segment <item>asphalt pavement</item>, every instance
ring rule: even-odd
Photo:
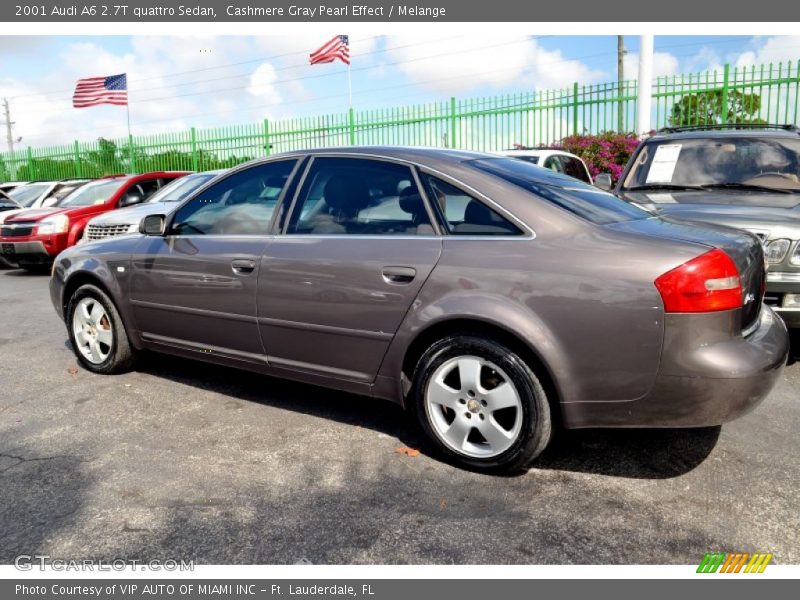
[[[800,362],[787,367],[778,387],[755,412],[722,427],[688,430],[605,430],[564,432],[526,475],[511,477],[484,476],[450,466],[431,454],[415,424],[399,408],[387,403],[162,355],[148,354],[133,373],[101,377],[80,369],[68,345],[66,331],[49,302],[46,276],[0,270],[0,563],[10,563],[19,554],[46,554],[59,559],[173,559],[218,564],[297,563],[442,563],[446,564],[571,563],[698,563],[708,550],[773,552],[775,563],[800,563],[800,438]],[[420,455],[400,453],[399,448],[421,449]]]

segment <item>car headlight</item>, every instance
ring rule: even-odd
[[[68,231],[69,225],[69,218],[63,214],[58,214],[44,219],[38,224],[37,233],[44,235],[59,233],[62,233]]]
[[[790,260],[790,263],[794,265],[800,265],[800,242],[798,242]]]
[[[779,239],[775,240],[772,240],[765,243],[764,247],[767,260],[770,264],[776,264],[782,262],[785,258],[789,250],[791,243],[789,239]]]

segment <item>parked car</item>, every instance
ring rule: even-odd
[[[762,239],[768,264],[765,301],[783,318],[789,328],[800,329],[800,131],[793,127],[753,126],[738,125],[736,129],[720,130],[716,127],[683,128],[664,130],[642,143],[633,155],[615,190],[620,197],[661,216],[731,226],[749,231]]]
[[[95,373],[116,373],[131,367],[139,351],[147,348],[394,401],[413,410],[435,446],[449,458],[478,469],[518,470],[546,448],[555,424],[567,427],[672,427],[716,425],[747,413],[768,394],[780,376],[789,350],[785,324],[761,301],[765,259],[758,238],[735,229],[665,221],[594,187],[522,161],[479,153],[418,148],[366,147],[288,153],[241,165],[188,197],[175,212],[144,217],[138,234],[68,248],[55,262],[49,292],[81,365]]]
[[[19,205],[14,212],[7,211],[0,214],[0,223],[23,210],[31,208],[38,208],[56,205],[68,195],[91,180],[87,179],[67,179],[55,182],[39,182],[18,185],[6,194]]]
[[[525,161],[550,170],[570,176],[590,184],[592,180],[588,167],[582,159],[576,155],[569,152],[547,148],[549,149],[542,149],[503,150],[497,154]]]
[[[225,170],[216,170],[189,174],[168,184],[155,193],[145,202],[141,204],[104,213],[89,220],[79,243],[95,241],[109,237],[134,233],[138,233],[138,228],[142,218],[149,214],[167,214],[178,206],[185,197],[223,172]]]
[[[87,221],[95,215],[121,207],[137,204],[145,200],[162,186],[187,173],[181,172],[154,172],[141,175],[127,176],[110,176],[82,186],[54,207],[25,210],[5,219],[0,228],[0,255],[8,261],[24,268],[34,270],[50,264],[59,252],[75,244],[80,238]]]

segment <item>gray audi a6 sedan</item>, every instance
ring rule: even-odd
[[[190,357],[392,401],[411,409],[436,447],[446,457],[479,470],[521,470],[546,447],[554,427],[685,427],[717,425],[746,413],[765,397],[779,378],[789,351],[785,324],[763,302],[766,261],[758,238],[746,232],[660,218],[589,185],[515,159],[462,151],[415,148],[366,147],[295,152],[249,162],[200,188],[168,215],[149,215],[140,223],[140,235],[115,237],[74,247],[60,254],[54,265],[50,295],[81,365],[95,373],[115,373],[131,367],[138,352],[147,349]]]

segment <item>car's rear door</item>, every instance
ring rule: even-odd
[[[165,236],[147,236],[140,242],[133,257],[130,295],[137,326],[146,342],[155,346],[171,346],[239,361],[263,363],[265,359],[256,321],[256,291],[260,258],[268,242],[273,213],[279,197],[296,166],[297,160],[282,160],[263,163],[235,172],[199,193],[177,210]]]
[[[258,322],[271,367],[357,382],[372,382],[390,341],[441,254],[442,242],[428,209],[419,192],[417,175],[409,165],[378,159],[338,156],[315,157],[311,159],[281,233],[266,248],[259,271]]]

